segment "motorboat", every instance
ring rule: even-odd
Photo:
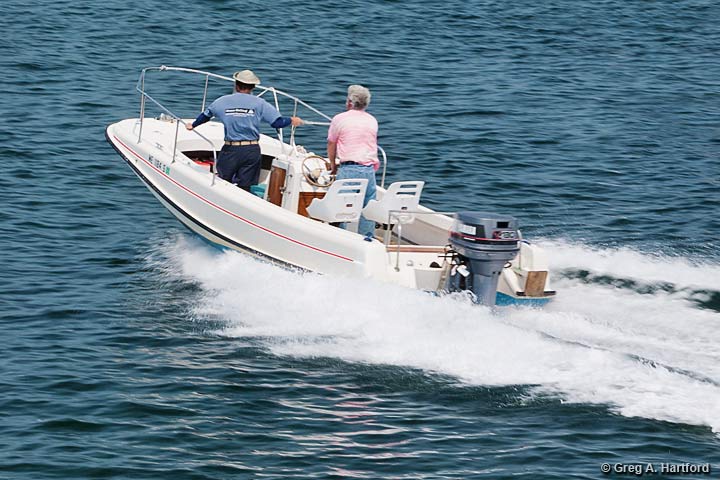
[[[142,69],[136,88],[140,95],[140,116],[112,123],[106,130],[107,140],[154,195],[185,226],[214,245],[243,252],[282,266],[331,275],[360,277],[436,293],[466,292],[475,302],[489,306],[515,304],[543,305],[556,295],[550,286],[548,260],[542,248],[522,238],[516,217],[475,211],[439,212],[423,206],[420,201],[425,182],[414,178],[385,185],[387,154],[379,148],[382,168],[376,199],[362,206],[367,180],[333,180],[329,160],[295,143],[295,128],[278,130],[275,135],[260,135],[262,167],[259,183],[247,191],[218,177],[214,166],[224,142],[224,125],[213,120],[188,132],[184,126],[194,120],[178,115],[148,92],[149,78],[171,75],[197,78],[198,92],[204,83],[200,112],[205,109],[210,82],[234,82],[231,78],[191,68],[161,66]],[[297,97],[272,87],[261,85],[255,91],[281,111],[302,112],[307,126],[328,127],[330,117]],[[375,237],[358,235],[357,225],[360,215],[377,223]],[[147,115],[149,107],[157,109],[157,116]]]

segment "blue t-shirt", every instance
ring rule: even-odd
[[[264,99],[250,94],[236,92],[216,99],[203,113],[207,117],[217,117],[223,124],[225,128],[225,140],[230,141],[253,140],[259,139],[259,129],[261,120],[269,124],[281,117],[278,111]]]

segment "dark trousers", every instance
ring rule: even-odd
[[[234,146],[224,145],[218,157],[216,166],[218,174],[221,178],[229,182],[234,183],[245,190],[249,190],[250,186],[258,183],[259,176],[261,168],[261,151],[259,145]]]

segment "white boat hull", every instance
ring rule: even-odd
[[[213,244],[247,253],[284,266],[327,274],[352,276],[390,282],[413,288],[434,291],[442,290],[443,273],[438,266],[443,262],[447,231],[453,219],[440,215],[430,216],[404,228],[403,236],[422,245],[397,247],[377,240],[367,241],[355,233],[326,224],[298,214],[296,204],[275,205],[216,177],[206,168],[189,159],[182,151],[205,148],[191,132],[179,129],[174,121],[150,119],[145,118],[140,142],[138,119],[129,119],[110,125],[106,132],[107,139],[160,202],[187,227]],[[506,269],[500,279],[498,300],[504,303],[524,302],[543,303],[547,298],[522,298],[515,274]],[[293,156],[289,146],[263,135],[260,142],[263,153],[279,158]],[[219,151],[222,145],[222,125],[209,123],[205,128],[205,133]],[[385,191],[379,188],[379,196]]]

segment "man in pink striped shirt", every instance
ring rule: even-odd
[[[346,111],[337,115],[332,119],[328,134],[328,157],[332,166],[332,173],[336,175],[336,179],[347,179],[364,178],[369,179],[363,206],[376,196],[376,187],[375,172],[379,167],[377,140],[378,124],[376,119],[365,110],[369,104],[371,95],[368,89],[359,85],[351,85],[348,89],[348,94],[346,102]],[[374,222],[368,220],[361,216],[357,232],[370,241],[374,234]],[[341,224],[341,228],[346,228],[346,224]]]

